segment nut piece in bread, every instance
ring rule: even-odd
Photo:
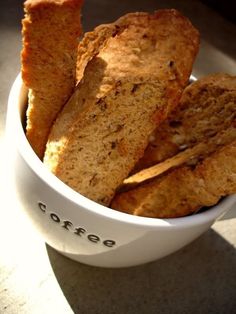
[[[111,205],[112,208],[135,215],[157,218],[174,218],[188,215],[198,210],[202,207],[215,205],[222,197],[236,193],[236,140],[211,154],[200,163],[193,169],[188,166],[182,166],[169,172],[163,176],[155,178],[149,182],[129,191],[116,195]]]
[[[109,38],[96,55],[92,57],[85,68],[82,79],[78,85],[75,94],[63,109],[55,123],[50,134],[44,159],[45,165],[57,176],[72,188],[91,199],[101,204],[108,205],[113,197],[117,188],[143,154],[148,142],[148,137],[166,116],[171,109],[176,106],[183,89],[188,81],[199,44],[199,33],[191,24],[188,19],[175,10],[161,10],[152,15],[145,13],[128,14],[114,23],[116,28],[122,28],[122,30]]]
[[[29,89],[29,103],[27,113],[26,135],[32,147],[37,155],[42,158],[44,153],[47,140],[50,129],[57,115],[72,93],[75,85],[75,81],[78,38],[81,34],[80,15],[82,0],[28,0],[24,3],[25,13],[25,17],[22,22],[23,26],[22,32],[23,38],[22,63],[22,77],[25,84]]]
[[[211,74],[202,78],[191,84],[185,89],[178,106],[158,128],[154,132],[150,138],[150,142],[143,156],[136,166],[133,172],[137,172],[141,170],[161,162],[177,154],[182,151],[210,138],[219,132],[229,127],[235,119],[236,89],[236,76],[232,76],[222,73]]]

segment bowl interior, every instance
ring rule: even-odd
[[[28,91],[22,82],[20,73],[16,79],[11,89],[8,102],[7,127],[7,136],[13,139],[8,139],[8,143],[16,143],[17,149],[18,152],[27,164],[45,184],[51,187],[55,192],[55,197],[58,192],[71,202],[78,204],[85,209],[92,212],[97,215],[103,216],[110,219],[121,221],[125,223],[147,226],[154,228],[158,227],[187,228],[193,225],[198,225],[217,218],[224,214],[224,213],[236,203],[236,195],[223,198],[217,205],[187,217],[165,219],[141,217],[131,215],[117,211],[99,204],[93,201],[88,199],[75,191],[65,184],[55,176],[45,167],[40,159],[36,155],[30,145],[25,135],[24,129],[25,119],[25,114],[27,103],[27,95]],[[191,79],[196,80],[193,76]]]

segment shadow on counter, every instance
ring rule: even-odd
[[[191,244],[176,253],[157,261],[145,265],[128,268],[108,269],[88,266],[72,261],[58,253],[47,245],[49,259],[57,280],[65,296],[74,313],[97,313],[108,314],[117,313],[121,314],[138,313],[227,313],[233,313],[236,307],[236,249],[211,229]]]

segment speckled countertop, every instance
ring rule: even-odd
[[[21,205],[16,200],[8,178],[7,159],[4,155],[4,129],[9,89],[20,68],[19,56],[21,47],[21,36],[22,0],[7,0],[0,3],[0,125],[0,144],[1,150],[0,171],[0,207],[1,215],[0,238],[0,313],[12,314],[59,313],[104,313],[126,313],[182,313],[235,313],[236,309],[236,208],[198,239],[180,251],[158,261],[137,267],[122,269],[106,269],[91,267],[74,262],[62,256],[43,242],[33,230],[21,210]],[[101,23],[112,21],[124,13],[134,11],[152,11],[159,8],[175,7],[188,16],[201,32],[202,40],[201,49],[193,73],[198,77],[207,73],[221,71],[236,74],[236,25],[226,19],[199,1],[169,1],[141,0],[131,1],[85,0],[83,15],[83,23],[86,31]]]

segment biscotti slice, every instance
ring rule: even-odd
[[[106,44],[108,39],[115,36],[123,31],[126,27],[126,25],[122,26],[121,23],[117,21],[117,23],[109,24],[105,24],[97,26],[93,31],[85,33],[83,38],[80,42],[78,46],[78,51],[76,69],[76,79],[77,85],[83,77],[84,71],[88,63]]]
[[[190,84],[184,91],[178,107],[169,115],[168,119],[159,126],[150,137],[150,142],[143,156],[136,166],[134,172],[147,168],[175,155],[182,151],[195,145],[215,135],[216,133],[228,128],[235,119],[236,111],[235,112],[236,100],[236,76],[231,76],[227,74],[220,73],[218,74],[212,74],[202,78],[195,82]]]
[[[108,205],[113,197],[117,188],[128,174],[143,153],[148,143],[148,138],[157,125],[165,118],[170,109],[176,105],[183,89],[188,80],[199,45],[199,36],[198,32],[187,19],[175,10],[161,10],[152,15],[145,13],[136,13],[127,15],[115,22],[116,26],[122,25],[122,31],[108,39],[98,54],[89,61],[83,73],[83,78],[78,85],[75,94],[64,108],[55,123],[50,134],[44,159],[45,165],[57,176],[72,188],[91,199],[101,204]]]
[[[24,3],[25,15],[22,32],[23,38],[22,63],[22,77],[25,84],[29,89],[29,95],[27,115],[26,135],[32,147],[38,156],[42,158],[44,153],[49,131],[57,115],[70,96],[74,89],[75,84],[78,38],[81,34],[80,15],[82,0],[28,0]]]
[[[207,157],[210,154],[214,152],[221,147],[226,145],[236,140],[236,125],[234,121],[230,127],[218,133],[212,137],[208,138],[192,147],[188,148],[169,158],[151,167],[142,170],[132,175],[125,179],[122,186],[122,190],[127,189],[131,186],[137,185],[155,177],[159,176],[173,168],[175,168],[181,165],[186,164],[193,167],[200,161]]]
[[[189,166],[183,166],[173,170],[164,176],[158,177],[132,190],[116,195],[111,205],[111,207],[117,210],[136,215],[157,218],[172,218],[184,216],[191,214],[203,207],[215,205],[222,197],[236,193],[236,140],[218,150],[205,159],[193,169]]]

